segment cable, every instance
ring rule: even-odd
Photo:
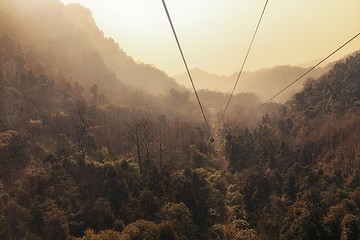
[[[322,60],[308,70],[292,82],[285,87],[280,91],[257,108],[257,110],[261,108],[279,95],[306,75],[318,66],[329,58],[334,54],[337,52],[360,35],[360,32],[357,34],[334,51]]]
[[[222,116],[220,121],[221,123],[223,119],[227,110],[234,93],[235,90],[241,75],[246,62],[250,51],[254,41],[256,35],[262,19],[268,3],[268,0],[266,0],[266,2],[263,9],[260,17],[255,30],[250,44],[245,57],[238,75],[236,81],[229,98],[225,108]]]
[[[179,41],[173,24],[168,10],[166,5],[165,0],[162,0],[163,5],[168,18],[170,24],[176,41],[178,47],[182,57],[185,67],[187,71],[188,76],[190,80],[194,91],[199,105],[204,119],[208,129],[211,135],[211,129],[208,122],[206,117],[201,103],[197,92],[191,75],[186,61],[184,55]]]

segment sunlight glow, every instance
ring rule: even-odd
[[[329,0],[270,1],[246,66],[244,70],[252,70],[286,64],[294,65],[308,62],[325,56],[355,34],[360,31],[360,16],[357,12],[360,8],[360,1],[356,0],[341,1]],[[166,0],[168,7],[188,61],[191,68],[199,67],[209,72],[228,75],[238,70],[252,36],[258,18],[265,1],[241,0],[229,0],[225,1],[217,0]],[[161,1],[137,0],[60,0],[66,4],[76,2],[90,9],[99,27],[107,36],[115,39],[124,51],[138,61],[153,64],[171,75],[182,73],[184,69],[168,22],[165,15]],[[360,48],[360,40],[356,40],[333,58],[339,58]]]

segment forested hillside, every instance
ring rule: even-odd
[[[251,225],[255,228],[258,234],[256,239],[356,239],[360,237],[359,232],[360,154],[360,107],[359,103],[360,95],[360,54],[357,53],[338,63],[331,69],[329,73],[316,80],[308,80],[301,92],[297,93],[291,101],[280,107],[279,115],[275,117],[264,115],[261,124],[255,129],[236,129],[236,136],[232,141],[225,144],[227,155],[230,162],[230,168],[237,173],[231,176],[241,194],[246,217]]]
[[[150,65],[137,63],[121,49],[113,39],[105,37],[103,33],[99,30],[92,18],[90,11],[79,5],[73,4],[66,6],[56,0],[30,0],[25,2],[20,0],[3,0],[0,4],[0,34],[14,40],[16,44],[21,45],[24,56],[28,61],[26,66],[46,69],[46,72],[59,78],[74,79],[86,87],[101,83],[102,88],[112,96],[121,95],[118,90],[113,87],[119,82],[133,86],[149,93],[167,95],[170,88],[182,89],[177,83],[163,72]]]
[[[78,5],[64,6],[56,0],[35,0],[23,1],[5,0],[0,3],[0,239],[24,239],[28,240],[51,239],[122,239],[172,240],[183,239],[283,239],[359,239],[360,235],[360,164],[360,54],[356,53],[335,65],[327,74],[317,79],[308,80],[301,91],[285,104],[268,104],[258,111],[261,101],[254,93],[236,94],[222,125],[218,123],[228,96],[220,92],[200,91],[199,94],[206,107],[205,112],[211,122],[212,133],[208,132],[192,94],[178,86],[162,72],[153,67],[135,64],[111,39],[106,39],[93,23],[90,13]],[[157,83],[165,92],[155,96],[132,87],[146,80],[143,76]],[[214,144],[209,141],[210,133],[216,138]],[[226,132],[231,132],[232,138],[225,139]],[[40,16],[48,16],[44,22]]]

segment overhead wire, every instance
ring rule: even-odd
[[[189,69],[183,52],[178,38],[172,21],[170,15],[170,14],[166,5],[165,0],[162,0],[163,6],[170,24],[174,36],[184,64],[189,78],[191,82],[195,95],[197,100],[204,119],[208,129],[211,135],[211,129],[206,117],[205,113],[196,89],[194,83]]]
[[[251,49],[256,35],[257,33],[261,22],[267,6],[268,4],[268,0],[266,0],[266,1],[259,19],[251,41],[246,54],[243,62],[239,72],[237,76],[237,78],[227,103],[222,115],[220,122],[222,122],[224,118],[226,112],[233,96],[235,90],[237,86],[239,80],[244,68],[246,62]]]
[[[339,47],[326,57],[309,69],[304,73],[289,84],[282,89],[280,91],[270,98],[265,102],[258,107],[257,110],[261,108],[286,90],[302,78],[317,67],[337,52],[348,44],[360,35],[360,32],[353,37]]]

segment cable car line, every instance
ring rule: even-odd
[[[168,10],[166,5],[165,0],[162,0],[163,6],[172,29],[173,34],[175,38],[176,42],[186,69],[187,71],[188,76],[190,80],[196,97],[202,113],[204,119],[208,129],[211,135],[211,129],[208,122],[205,114],[200,100],[194,84],[192,77],[190,72],[184,55],[179,41],[173,24]]]
[[[236,81],[229,98],[227,102],[226,106],[223,112],[220,122],[222,122],[229,105],[233,96],[234,92],[236,88],[246,62],[250,51],[254,41],[256,35],[261,22],[265,11],[268,3],[268,0],[266,0],[266,2],[263,9],[260,17],[255,30],[253,36],[246,54],[240,70],[238,75]]]
[[[286,90],[310,72],[337,52],[348,44],[360,35],[360,32],[357,34],[334,51],[322,60],[308,70],[285,87],[269,99],[258,107],[257,110],[261,108],[275,98]]]

